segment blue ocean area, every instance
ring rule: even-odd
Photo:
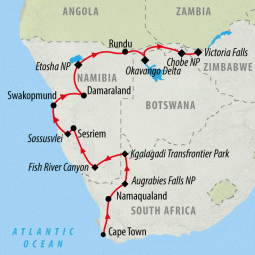
[[[70,63],[75,63],[75,62],[83,60],[83,58],[79,55],[75,56],[71,58],[70,59]]]
[[[152,235],[140,240],[131,240],[121,244],[116,244],[111,240],[100,236],[101,230],[95,221],[100,217],[100,209],[89,193],[81,173],[58,171],[60,172],[34,172],[28,171],[29,163],[43,164],[47,163],[60,164],[69,163],[63,151],[60,143],[28,143],[28,137],[29,133],[36,136],[53,135],[57,134],[57,127],[52,122],[51,100],[8,100],[8,91],[16,92],[47,93],[52,92],[39,72],[35,70],[36,64],[29,51],[19,38],[20,11],[24,5],[24,0],[2,2],[1,15],[1,24],[9,24],[2,26],[2,33],[5,37],[0,41],[3,58],[10,61],[1,61],[1,121],[2,125],[1,140],[1,155],[0,188],[1,192],[0,223],[0,254],[7,255],[91,255],[95,254],[110,255],[140,254],[149,255],[161,254],[194,255],[217,254],[227,255],[254,254],[255,220],[254,216],[255,206],[255,194],[254,190],[244,202],[239,205],[226,217],[210,228],[199,232],[194,231],[189,235],[183,235],[179,237],[168,235]],[[133,225],[130,217],[128,226]],[[166,221],[171,223],[171,215]],[[163,79],[160,75],[157,80]]]
[[[208,47],[209,48],[217,41],[215,40],[221,39],[221,36],[233,34],[232,33],[231,31],[225,31],[221,33],[214,38],[211,43]]]
[[[165,80],[163,79],[162,79],[163,71],[162,69],[160,72],[161,73],[156,73],[153,77],[153,75],[151,72],[150,75],[155,81],[156,83],[158,80]],[[149,65],[145,64],[149,71],[150,69],[151,71],[155,70],[156,65],[152,65],[151,68]]]

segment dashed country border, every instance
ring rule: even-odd
[[[74,85],[78,93],[77,92],[65,94],[60,94],[60,96],[55,102],[51,103],[52,112],[53,118],[53,123],[55,123],[59,130],[64,133],[66,137],[70,137],[73,132],[80,148],[80,152],[91,167],[95,172],[99,167],[100,165],[114,158],[121,157],[123,156],[125,160],[125,179],[120,186],[119,186],[108,196],[106,196],[107,207],[106,211],[105,222],[104,227],[101,233],[101,237],[105,237],[106,235],[105,231],[108,223],[108,220],[111,219],[109,213],[109,206],[113,196],[119,189],[123,187],[127,187],[128,183],[127,181],[129,169],[128,165],[128,161],[127,159],[128,153],[125,151],[121,153],[107,157],[96,164],[91,163],[91,162],[87,156],[86,152],[82,146],[76,132],[77,127],[73,124],[68,131],[64,131],[59,124],[59,119],[55,115],[54,109],[55,109],[60,101],[64,99],[69,96],[79,96],[83,99],[87,99],[87,94],[81,91],[78,87],[76,81],[76,74],[77,70],[81,68],[84,62],[91,58],[94,58],[101,54],[107,54],[126,55],[130,53],[135,53],[140,54],[143,58],[140,60],[145,64],[147,64],[149,60],[146,56],[146,52],[151,49],[165,49],[177,52],[180,57],[184,57],[186,55],[195,55],[199,56],[203,52],[199,49],[197,49],[192,53],[187,53],[183,50],[178,50],[173,48],[167,47],[157,44],[156,46],[152,46],[147,48],[142,52],[138,50],[132,50],[128,51],[127,49],[123,49],[122,52],[106,51],[102,51],[95,53],[93,53],[87,57],[82,60],[75,63],[75,68],[73,78]]]

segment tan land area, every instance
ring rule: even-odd
[[[132,48],[142,48],[159,42],[163,44],[170,43],[180,43],[186,46],[195,48],[198,47],[203,48],[208,46],[215,36],[224,31],[229,30],[229,25],[237,20],[249,20],[251,24],[255,24],[254,0],[248,0],[243,1],[235,0],[229,0],[223,1],[217,0],[208,2],[200,0],[190,2],[182,0],[178,1],[161,0],[157,1],[151,0],[131,0],[127,1],[111,0],[85,0],[57,0],[53,1],[45,0],[25,0],[23,8],[21,12],[20,35],[21,39],[29,39],[33,37],[38,37],[46,41],[98,41],[103,43],[107,48],[109,45],[109,39],[116,41],[132,41]]]

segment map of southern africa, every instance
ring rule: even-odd
[[[50,1],[24,0],[22,9],[15,6],[14,30],[9,29],[7,34],[15,38],[10,48],[6,47],[5,59],[17,59],[11,70],[5,65],[3,102],[6,108],[3,118],[7,121],[9,129],[3,141],[9,148],[3,155],[3,160],[10,170],[4,169],[3,196],[5,223],[3,238],[7,239],[3,254],[171,254],[254,254],[254,245],[255,123],[255,7],[251,0],[243,2],[233,1],[207,3],[197,0],[193,2],[155,1]],[[12,145],[18,147],[14,154]],[[172,244],[171,248],[161,242]]]

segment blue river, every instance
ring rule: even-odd
[[[43,255],[48,254],[52,255],[61,254],[75,255],[94,254],[185,254],[189,255],[216,254],[229,254],[233,255],[248,254],[254,254],[255,221],[254,217],[255,205],[255,195],[254,190],[248,198],[223,220],[205,231],[196,232],[178,237],[166,235],[161,236],[151,235],[142,240],[132,240],[119,245],[106,238],[100,238],[100,230],[95,221],[100,215],[98,206],[92,198],[87,189],[81,174],[70,172],[28,172],[28,166],[30,162],[43,164],[48,161],[54,164],[61,164],[68,162],[63,152],[60,144],[48,143],[44,144],[28,143],[28,134],[39,135],[55,135],[58,129],[52,122],[52,116],[50,106],[51,100],[8,100],[8,91],[19,92],[52,92],[38,71],[35,71],[35,63],[29,51],[22,43],[19,37],[19,12],[22,8],[24,0],[2,2],[0,22],[7,25],[2,26],[2,38],[1,42],[2,56],[5,61],[1,61],[2,84],[1,103],[2,136],[1,141],[1,191],[0,246],[1,254],[8,255]],[[61,234],[46,236],[34,235],[39,228],[60,228]],[[29,240],[29,246],[24,248],[24,240]],[[63,241],[61,248],[57,246],[59,240]],[[13,234],[15,228],[19,229],[17,235]],[[32,235],[29,235],[29,228],[33,228]],[[31,245],[36,240],[37,248]],[[22,236],[21,228],[26,228]],[[40,243],[45,240],[43,249]],[[53,240],[53,247],[48,247]],[[66,234],[62,234],[65,228]]]
[[[225,31],[215,37],[212,41],[210,45],[207,47],[209,48],[217,41],[215,40],[221,39],[221,37],[225,35],[229,35],[233,33],[229,31]]]

